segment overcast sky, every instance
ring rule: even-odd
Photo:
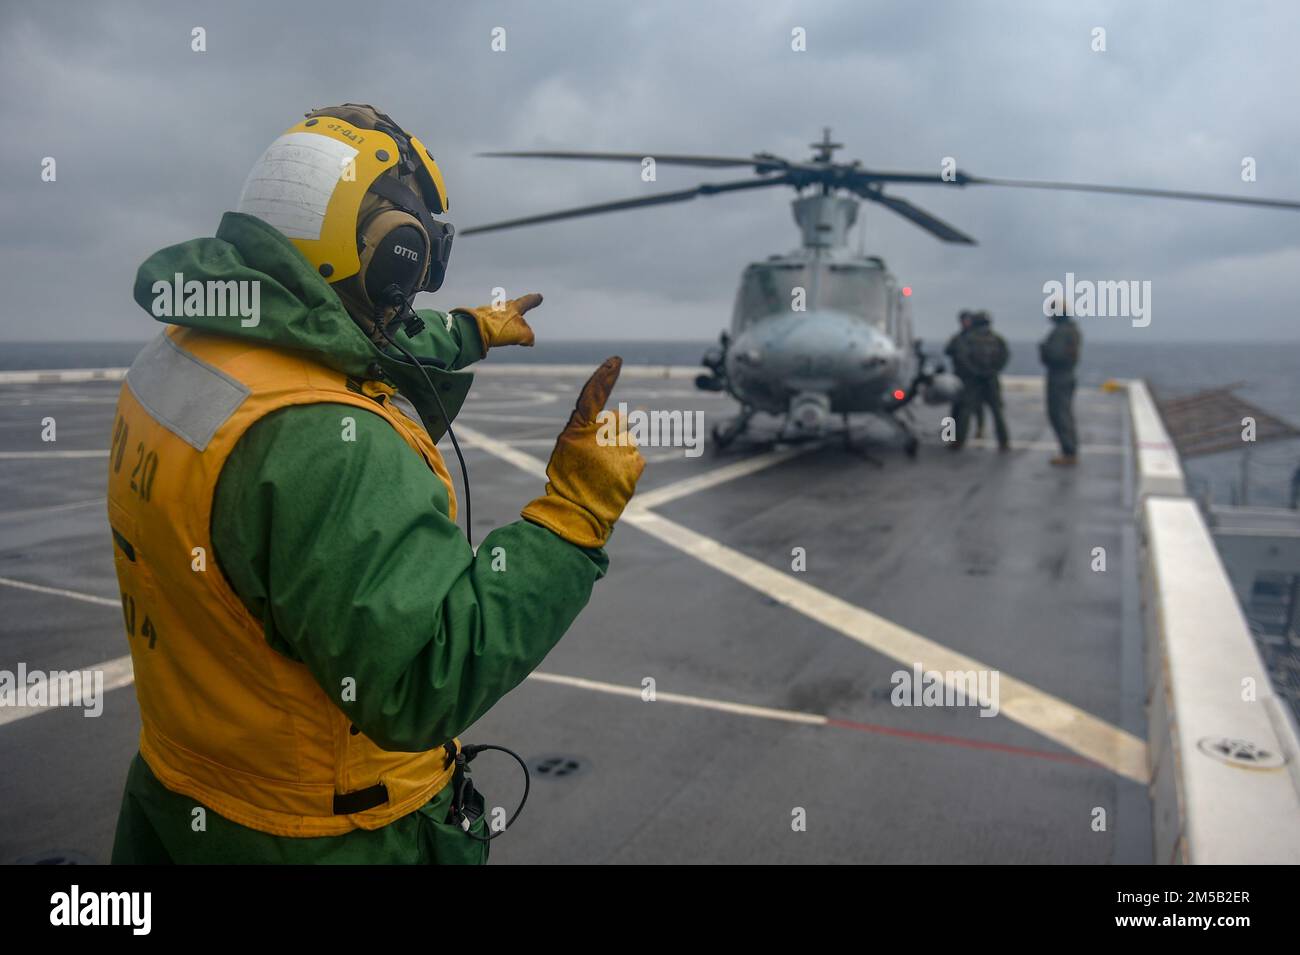
[[[976,175],[1089,181],[1300,199],[1300,3],[867,2],[455,2],[59,3],[6,0],[0,13],[0,117],[3,121],[0,340],[145,339],[156,325],[129,297],[137,265],[159,247],[213,233],[264,147],[310,108],[348,101],[373,103],[428,143],[445,173],[457,227],[735,177],[743,172],[660,167],[656,183],[642,183],[639,167],[475,158],[486,149],[562,148],[748,155],[763,150],[802,160],[825,124],[867,168],[937,171],[944,155]],[[883,209],[867,207],[865,240],[915,292],[912,302],[922,336],[946,335],[960,306],[987,307],[1009,338],[1035,338],[1043,332],[1042,283],[1065,277],[1150,280],[1153,322],[1136,329],[1125,319],[1089,319],[1084,334],[1136,342],[1233,339],[1300,340],[1300,213],[1211,204],[1000,189],[911,186],[891,189],[978,238],[979,247],[947,246]],[[458,240],[445,289],[419,304],[441,307],[485,302],[493,286],[546,293],[535,327],[552,338],[713,338],[726,323],[744,263],[798,244],[785,190],[773,189]],[[57,183],[40,181],[44,156],[57,158]],[[191,29],[206,28],[207,53],[191,52]],[[807,52],[791,51],[793,28],[806,29]],[[506,52],[490,49],[495,26],[506,29]],[[1257,182],[1242,183],[1241,163],[1256,160]],[[1106,52],[1092,51],[1094,27],[1106,30]]]

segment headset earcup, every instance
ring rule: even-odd
[[[367,296],[372,302],[378,302],[381,292],[394,283],[410,297],[421,287],[428,265],[429,253],[423,232],[417,225],[400,225],[382,234],[367,251],[371,253],[364,269],[364,285]]]
[[[396,283],[409,297],[418,292],[428,272],[430,261],[430,242],[424,229],[417,218],[401,210],[384,207],[381,199],[380,207],[364,215],[358,232],[359,272],[350,281],[371,306],[377,304],[383,290]]]

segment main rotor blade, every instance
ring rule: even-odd
[[[1289,209],[1300,209],[1300,201],[1265,198],[1256,198],[1222,194],[1078,183],[977,177],[961,174],[956,184],[984,184],[1007,187],[1044,189],[1143,196],[1249,205]]]
[[[865,198],[883,205],[946,242],[973,245],[977,244],[974,239],[947,223],[903,199],[870,190],[863,190],[858,193]]]
[[[924,184],[964,184],[965,174],[956,172],[957,180],[946,180],[938,173],[891,172],[867,170],[853,170],[852,175],[853,180],[858,183],[901,183]]]
[[[538,158],[574,160],[641,162],[646,158],[653,158],[656,164],[689,166],[710,168],[753,167],[757,170],[780,170],[789,165],[788,161],[768,154],[760,154],[749,158],[675,154],[569,151],[494,151],[477,154],[487,157]]]
[[[990,185],[1015,188],[1027,188],[1087,192],[1217,202],[1289,209],[1300,209],[1300,201],[1268,198],[1259,198],[1178,190],[1168,190],[1098,184],[984,177],[971,175],[957,170],[949,180],[935,173],[888,172],[856,169],[851,175],[855,183],[903,183],[965,186],[970,185]]]
[[[718,184],[703,184],[692,189],[584,206],[473,227],[457,231],[457,236],[462,236],[584,216],[684,201],[700,196],[785,184],[786,180],[783,175],[764,179],[750,179]]]

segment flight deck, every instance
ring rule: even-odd
[[[1050,467],[1053,444],[1035,379],[1010,379],[1005,390],[1014,450],[1001,455],[988,439],[951,453],[938,438],[945,407],[914,407],[922,448],[915,460],[861,432],[847,449],[839,440],[789,446],[757,444],[689,457],[681,447],[646,447],[647,467],[635,501],[609,543],[610,571],[571,630],[535,673],[462,737],[510,746],[533,766],[532,793],[519,823],[492,845],[496,862],[1149,862],[1153,853],[1129,424],[1124,393],[1081,392],[1076,403],[1083,448],[1075,471]],[[11,382],[0,403],[4,505],[0,513],[0,669],[103,670],[106,690],[98,718],[71,707],[0,712],[0,860],[59,855],[106,862],[121,790],[139,728],[102,496],[116,381]],[[545,460],[586,371],[566,366],[483,368],[456,426],[470,469],[476,541],[541,491]],[[634,409],[700,410],[709,425],[734,412],[728,399],[695,390],[683,370],[628,366],[612,398]],[[522,791],[518,768],[489,754],[475,762],[475,777],[492,805],[512,811]],[[984,673],[984,694],[936,705],[920,689],[926,674]],[[57,421],[57,440],[41,441],[42,419]]]

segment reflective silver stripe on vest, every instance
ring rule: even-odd
[[[139,403],[155,420],[199,451],[204,450],[220,426],[231,417],[251,391],[246,386],[177,346],[167,334],[162,333],[141,351],[127,373],[126,383]]]

